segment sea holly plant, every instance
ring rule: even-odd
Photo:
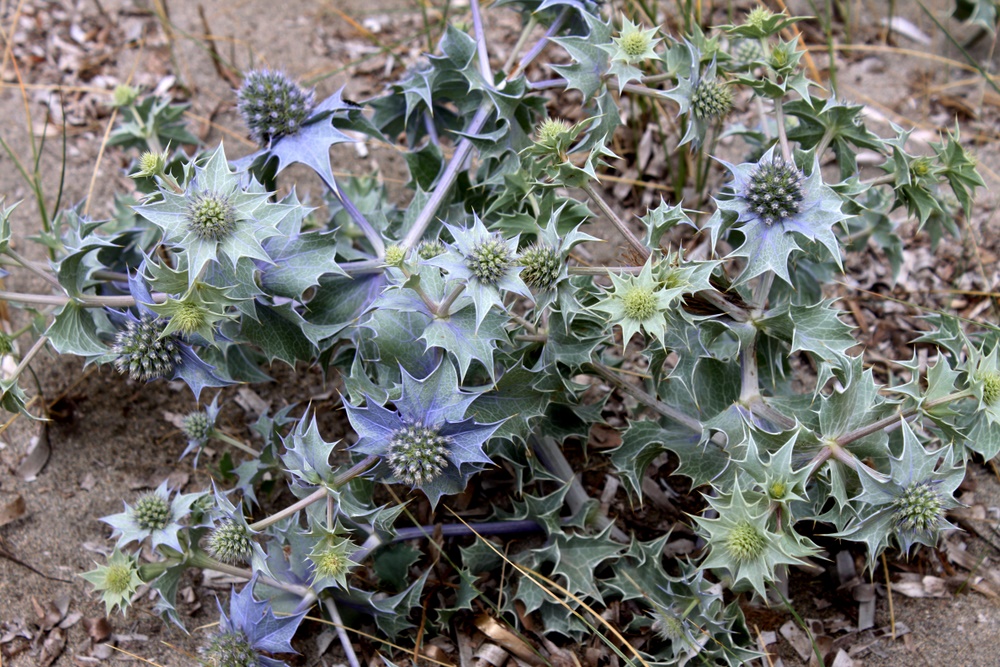
[[[525,37],[494,71],[477,1],[470,5],[471,30],[448,25],[435,51],[381,96],[355,104],[336,92],[320,102],[288,72],[251,69],[232,99],[257,150],[237,159],[231,148],[201,145],[183,127],[183,106],[131,90],[120,94],[121,122],[111,137],[131,155],[134,192],[123,194],[108,221],[68,208],[38,237],[52,254],[47,264],[28,261],[10,244],[13,206],[0,212],[0,250],[5,270],[32,272],[50,291],[1,295],[26,311],[31,323],[0,340],[7,354],[19,338],[36,335],[0,388],[6,410],[30,412],[18,378],[47,346],[117,370],[123,383],[183,380],[198,404],[176,421],[183,453],[203,462],[210,441],[228,445],[225,455],[207,464],[213,487],[185,492],[162,484],[104,519],[115,546],[106,564],[83,574],[112,610],[126,610],[142,584],[156,593],[156,612],[183,626],[175,595],[187,568],[210,568],[245,581],[199,658],[209,665],[279,665],[309,638],[295,636],[305,613],[323,614],[342,626],[341,610],[396,642],[413,641],[487,605],[501,621],[567,645],[603,627],[601,612],[613,603],[633,664],[741,664],[754,656],[738,596],[779,599],[791,567],[820,559],[819,535],[864,552],[870,564],[888,548],[907,556],[940,543],[968,460],[1000,453],[1000,338],[939,313],[917,339],[932,363],[901,359],[892,376],[866,370],[856,330],[838,315],[835,285],[851,252],[877,245],[895,271],[910,237],[896,231],[907,215],[936,241],[967,223],[981,179],[957,129],[917,156],[903,128],[884,138],[865,126],[865,114],[804,73],[799,45],[780,36],[797,18],[758,8],[733,24],[675,34],[576,0],[498,2],[494,11],[520,11]],[[599,180],[615,160],[615,133],[624,116],[641,112],[640,97],[675,113],[675,198],[628,215],[610,202]],[[670,534],[639,540],[633,520],[652,486],[671,482],[652,464],[669,452],[703,510],[690,520],[705,545],[683,559],[664,558]],[[359,137],[394,144],[410,168],[412,196],[396,200],[373,178],[333,176],[330,149]],[[279,407],[258,416],[249,443],[224,429],[220,416],[238,383],[261,385]],[[295,375],[317,366],[340,391],[338,407],[299,393]],[[611,514],[591,494],[596,471],[621,481]],[[882,156],[872,173],[860,172],[854,153],[861,148]],[[296,184],[284,167],[305,164],[318,178]],[[741,103],[754,113],[750,124],[729,118]],[[615,446],[587,449],[591,435]],[[536,45],[529,38],[540,23],[546,32]],[[323,435],[339,422],[340,439]]]

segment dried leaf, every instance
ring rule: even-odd
[[[2,526],[22,518],[26,513],[26,504],[22,496],[18,495],[15,499],[3,505],[0,509],[0,526]]]
[[[17,475],[25,481],[30,482],[35,480],[48,461],[51,454],[51,449],[48,437],[47,425],[43,422],[40,426],[40,433],[32,437],[27,452],[18,466]]]

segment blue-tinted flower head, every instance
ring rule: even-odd
[[[312,90],[304,89],[281,72],[263,69],[247,72],[238,94],[238,108],[254,139],[259,145],[264,146],[276,138],[297,133],[302,127],[312,111],[314,103],[314,94]]]
[[[287,667],[286,663],[269,656],[275,654],[298,654],[290,644],[305,613],[276,617],[269,602],[255,600],[252,593],[259,576],[255,574],[240,593],[232,592],[228,617],[219,603],[220,617],[219,630],[201,650],[201,663],[206,667]]]
[[[402,369],[402,396],[394,402],[394,409],[386,409],[369,398],[366,408],[345,404],[349,418],[360,439],[352,448],[358,452],[382,457],[382,463],[375,472],[390,481],[403,483],[423,490],[434,505],[442,495],[459,493],[464,490],[469,477],[491,462],[482,449],[500,424],[480,424],[465,418],[466,409],[478,395],[459,390],[456,371],[450,362],[444,361],[426,378],[418,380]]]
[[[159,318],[150,308],[154,300],[141,276],[141,270],[129,278],[129,290],[136,303],[135,312],[108,310],[109,319],[116,325],[118,330],[109,350],[109,357],[120,372],[127,373],[133,380],[146,382],[157,379],[181,379],[185,381],[197,398],[205,386],[223,386],[229,383],[213,374],[214,369],[199,358],[192,348],[175,334],[163,332],[168,322]]]
[[[953,495],[965,477],[965,466],[955,459],[954,451],[951,447],[931,452],[926,451],[909,424],[903,420],[901,426],[903,445],[899,458],[890,458],[888,475],[873,474],[867,466],[859,467],[862,492],[852,500],[861,505],[857,519],[835,536],[865,542],[868,546],[868,565],[873,568],[877,556],[893,540],[903,552],[908,554],[914,545],[919,544],[935,547],[942,531],[956,528],[946,518],[947,511],[960,506]]]
[[[118,536],[116,547],[121,547],[133,542],[141,542],[150,537],[152,549],[162,544],[179,552],[184,551],[177,535],[183,528],[180,522],[187,516],[193,503],[199,498],[201,494],[175,494],[172,500],[165,480],[156,490],[142,496],[131,506],[126,503],[124,512],[100,519],[114,528],[113,537]]]
[[[741,283],[770,270],[787,283],[791,283],[787,267],[790,254],[800,249],[797,238],[820,243],[827,250],[836,262],[840,264],[840,246],[831,228],[848,217],[841,211],[841,198],[824,183],[817,163],[807,177],[795,164],[783,160],[771,147],[758,162],[735,165],[723,162],[734,178],[729,185],[730,194],[716,200],[719,211],[735,214],[735,221],[727,224],[738,227],[745,241],[731,256],[747,257],[747,264],[737,280]],[[708,225],[714,236],[727,225],[718,214]]]

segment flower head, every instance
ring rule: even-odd
[[[347,590],[347,576],[351,569],[358,565],[350,558],[358,549],[350,539],[337,534],[340,529],[339,525],[332,531],[322,528],[314,528],[313,536],[318,535],[318,539],[309,554],[308,559],[312,565],[313,580],[312,585],[317,591],[335,585],[342,590]]]
[[[276,617],[269,602],[254,600],[253,591],[259,574],[255,574],[239,594],[233,591],[230,600],[228,617],[219,602],[220,618],[218,631],[201,650],[201,662],[204,667],[287,667],[286,662],[270,657],[274,654],[297,653],[290,643],[305,613]]]
[[[170,336],[161,337],[166,322],[147,314],[139,318],[126,319],[125,328],[117,333],[111,351],[116,357],[114,363],[119,372],[128,374],[133,380],[146,382],[155,379],[172,377],[176,366],[184,362],[178,342]]]
[[[181,459],[191,452],[195,452],[194,464],[196,467],[201,451],[216,432],[215,425],[220,409],[218,405],[218,394],[204,410],[190,412],[181,419],[181,429],[187,440],[187,446],[181,455]]]
[[[183,528],[180,522],[187,516],[193,503],[199,498],[201,494],[175,494],[172,500],[165,480],[157,489],[140,497],[131,506],[126,503],[124,512],[100,519],[114,528],[112,536],[118,535],[116,547],[122,547],[132,542],[140,542],[150,537],[152,549],[162,545],[179,552],[184,551],[177,535]]]
[[[314,103],[314,92],[301,87],[281,72],[264,69],[247,72],[238,94],[238,108],[254,139],[259,145],[263,146],[280,137],[297,133],[302,127],[312,111]]]
[[[427,260],[428,264],[441,268],[448,272],[450,279],[464,281],[466,293],[471,296],[475,306],[477,329],[493,306],[503,307],[503,292],[512,292],[530,298],[531,292],[519,276],[523,268],[515,261],[519,236],[507,239],[489,231],[477,216],[472,227],[464,229],[446,225],[455,242],[450,251]]]
[[[423,260],[428,260],[443,254],[448,250],[441,241],[437,240],[432,241],[423,241],[417,248],[417,255]]]
[[[253,555],[253,546],[252,533],[244,523],[232,520],[223,520],[212,532],[208,540],[207,546],[210,553],[219,560],[228,564],[243,564],[249,562]]]
[[[386,248],[384,257],[386,265],[391,266],[398,266],[402,264],[406,257],[406,250],[398,245],[391,245]]]
[[[376,474],[389,481],[403,483],[423,490],[433,505],[443,495],[462,492],[470,476],[492,462],[481,449],[500,424],[480,424],[465,418],[466,409],[478,395],[459,391],[457,373],[452,364],[446,360],[424,379],[418,380],[401,368],[402,394],[394,403],[394,410],[382,407],[369,397],[365,408],[347,404],[348,418],[360,438],[352,449],[360,453],[381,456],[384,462],[376,470]]]
[[[679,145],[690,143],[699,148],[704,141],[709,128],[727,115],[732,108],[733,94],[729,84],[717,77],[717,64],[714,59],[702,72],[702,53],[697,46],[689,42],[685,42],[688,53],[690,76],[679,78],[677,86],[663,94],[678,103],[679,115],[688,114],[687,130]]]
[[[131,176],[136,178],[157,176],[163,174],[167,163],[167,154],[149,151],[145,151],[140,156],[138,162],[138,171]]]
[[[1000,422],[1000,348],[994,347],[989,353],[984,355],[980,349],[972,347],[969,354],[968,365],[969,386],[974,394],[980,400],[980,410],[987,420],[992,424]]]
[[[521,277],[528,286],[535,289],[543,290],[551,288],[559,278],[562,271],[563,262],[557,250],[550,245],[543,243],[537,243],[525,249],[518,259],[519,264],[524,267]]]
[[[684,285],[665,289],[653,276],[652,259],[649,259],[638,275],[633,276],[610,274],[612,289],[606,292],[605,298],[593,307],[609,314],[609,321],[622,327],[623,341],[624,345],[641,329],[651,336],[662,342],[666,334],[667,324],[667,313],[673,303],[686,290]]]
[[[633,23],[627,18],[623,17],[622,29],[618,37],[612,39],[617,48],[611,59],[633,64],[637,63],[656,56],[654,47],[660,40],[655,37],[658,29],[642,30],[639,25]]]
[[[224,260],[232,268],[242,261],[257,260],[270,263],[270,258],[261,244],[263,240],[279,234],[277,226],[293,209],[293,205],[271,202],[269,193],[253,178],[247,179],[243,173],[230,171],[222,144],[203,165],[195,167],[193,176],[182,194],[161,186],[159,200],[135,208],[136,212],[163,230],[163,242],[181,247],[186,258],[190,286],[197,280],[206,264]]]
[[[765,596],[765,583],[774,579],[778,566],[802,564],[802,558],[814,554],[817,550],[811,543],[788,530],[778,531],[771,528],[769,524],[771,515],[763,498],[753,493],[748,500],[737,481],[732,494],[718,498],[707,498],[710,505],[718,514],[717,518],[695,517],[697,524],[706,534],[711,551],[703,563],[702,568],[725,569],[732,574],[735,584],[745,580],[761,597]]]
[[[108,558],[107,564],[80,575],[94,586],[96,591],[102,592],[102,598],[106,606],[108,616],[117,607],[125,614],[131,598],[138,586],[143,583],[138,573],[137,556],[123,554],[116,548]]]
[[[841,198],[823,182],[818,164],[807,177],[797,166],[778,157],[773,146],[758,162],[734,165],[723,162],[734,178],[729,186],[732,194],[715,200],[720,212],[731,214],[727,220],[718,212],[707,225],[712,231],[713,243],[720,230],[738,225],[744,243],[729,256],[747,257],[747,264],[736,281],[741,284],[769,270],[791,285],[787,264],[791,253],[800,249],[797,238],[820,243],[827,250],[836,262],[840,264],[840,245],[831,228],[848,217],[841,211]]]
[[[136,312],[108,310],[108,317],[119,328],[109,350],[109,357],[119,371],[128,374],[133,380],[149,381],[161,378],[184,380],[197,398],[205,386],[222,386],[228,383],[215,375],[212,368],[198,357],[190,346],[168,331],[168,323],[158,318],[151,306],[155,304],[147,286],[141,277],[141,269],[129,278],[129,290],[136,303]]]
[[[931,452],[926,451],[907,422],[902,420],[903,447],[899,458],[889,458],[889,475],[876,473],[866,466],[859,466],[862,492],[852,500],[860,505],[857,512],[858,518],[834,536],[866,543],[868,547],[868,565],[873,568],[877,557],[891,540],[895,542],[903,552],[908,554],[915,544],[935,547],[943,530],[956,528],[946,519],[946,512],[960,506],[953,495],[964,478],[965,468],[961,461],[956,461],[954,449],[950,447]]]

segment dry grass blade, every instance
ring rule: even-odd
[[[110,644],[107,645],[113,650],[128,656],[143,663],[157,667],[166,667],[148,659]]]
[[[310,620],[326,625],[337,628],[341,628],[364,638],[374,641],[398,651],[412,655],[413,651],[382,638],[348,626],[335,623],[326,619],[312,616],[305,616],[304,618]],[[435,659],[424,653],[419,653],[418,658],[442,667],[457,667],[456,665]]]

